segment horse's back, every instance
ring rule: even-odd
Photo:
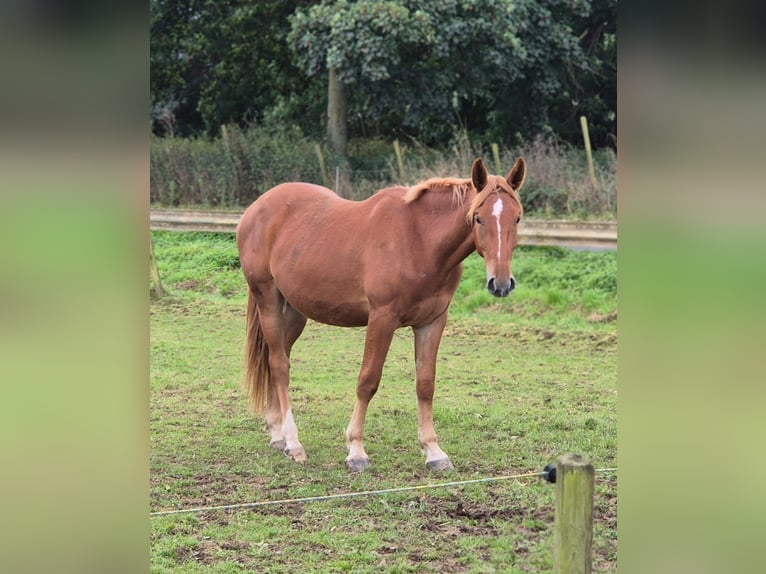
[[[353,201],[342,198],[330,189],[316,184],[292,182],[278,185],[260,196],[244,213],[237,229],[240,250],[247,241],[263,242],[267,238],[272,242],[286,241],[292,244],[299,237],[315,234],[319,237],[338,237],[342,243],[353,237],[358,238],[365,234],[376,221],[380,221],[379,211],[387,206],[403,209],[403,188],[390,188],[380,191],[365,201]]]
[[[255,200],[245,211],[238,227],[238,231],[245,231],[248,226],[253,224],[253,220],[273,217],[277,215],[280,209],[292,205],[299,205],[309,209],[313,203],[325,202],[344,201],[331,190],[322,186],[314,184],[297,182],[290,182],[281,184],[270,189]]]
[[[306,200],[335,199],[343,201],[335,192],[328,188],[315,184],[303,182],[288,182],[276,186],[267,191],[256,200],[253,205],[263,204],[271,200],[288,201],[292,199],[299,200]]]

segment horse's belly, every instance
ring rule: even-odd
[[[312,288],[293,289],[285,285],[279,285],[280,290],[289,304],[304,315],[313,320],[330,325],[350,327],[363,326],[367,324],[369,313],[369,305],[365,297],[339,298],[340,291],[324,286],[316,285]]]

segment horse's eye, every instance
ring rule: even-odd
[[[475,222],[480,225],[483,224],[483,221],[480,215],[476,214],[475,217]]]
[[[517,225],[520,221],[520,216],[518,216],[516,220],[516,223]]]

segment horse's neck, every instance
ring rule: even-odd
[[[446,251],[447,261],[447,267],[454,267],[458,265],[476,250],[471,226],[465,220],[465,212],[461,211],[458,223],[455,230],[455,233],[452,237],[452,246]]]
[[[430,227],[433,231],[432,239],[438,260],[446,262],[446,268],[450,269],[456,267],[475,250],[475,245],[471,227],[466,220],[466,214],[476,193],[468,193],[462,205],[449,209],[442,209],[431,211],[431,216],[439,219]]]

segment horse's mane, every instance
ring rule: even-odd
[[[469,190],[473,187],[470,179],[449,177],[447,178],[431,178],[408,188],[403,198],[405,202],[410,203],[415,201],[423,195],[427,190],[452,191],[453,205],[462,205]],[[508,193],[516,201],[523,214],[523,207],[519,196],[516,190],[512,189],[504,178],[497,176],[490,176],[487,184],[476,196],[471,203],[466,217],[468,221],[472,221],[474,213],[478,208],[495,189],[499,187]]]
[[[442,178],[434,177],[416,184],[407,189],[404,197],[405,203],[412,203],[422,196],[424,192],[429,190],[452,191],[453,204],[462,205],[465,200],[465,196],[472,187],[470,179],[464,179],[452,177]]]

